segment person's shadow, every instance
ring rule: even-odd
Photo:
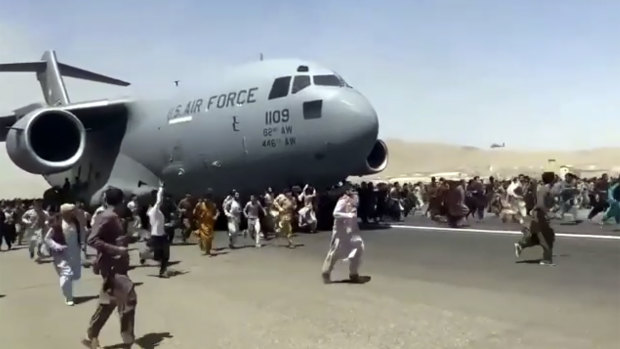
[[[93,295],[95,296],[78,296],[73,299],[75,305],[77,305],[88,302],[95,299],[97,299],[100,297],[97,295]]]
[[[145,349],[153,349],[159,346],[165,339],[169,339],[174,337],[169,332],[162,332],[160,333],[150,333],[138,338],[135,342],[140,348]],[[109,349],[122,349],[127,347],[123,344],[115,344],[117,345],[103,347]]]
[[[330,283],[333,284],[357,284],[362,285],[360,284],[365,284],[371,281],[371,276],[364,276],[360,275],[358,280],[344,279],[331,281]]]

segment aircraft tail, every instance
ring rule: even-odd
[[[128,86],[130,83],[103,75],[58,62],[54,50],[45,51],[40,61],[32,62],[24,62],[0,64],[0,72],[35,72],[41,87],[46,103],[53,106],[69,104],[70,102],[63,79],[64,76],[121,86]]]

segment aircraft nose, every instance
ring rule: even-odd
[[[343,121],[345,125],[344,129],[349,131],[344,132],[343,136],[349,138],[354,138],[364,143],[368,142],[370,147],[374,144],[378,135],[378,119],[376,111],[367,99],[360,93],[352,89],[347,89],[338,94],[334,101],[333,105],[335,109],[334,114]],[[362,147],[362,144],[357,145]]]

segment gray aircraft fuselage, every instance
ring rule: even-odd
[[[352,175],[361,175],[380,172],[387,165],[387,150],[384,143],[377,139],[379,126],[376,112],[366,98],[347,84],[333,71],[312,63],[296,60],[265,60],[241,66],[217,83],[217,88],[186,94],[167,101],[134,101],[127,103],[124,119],[90,129],[86,121],[87,141],[81,159],[68,169],[59,173],[44,175],[50,184],[61,186],[66,178],[89,184],[82,188],[79,196],[92,203],[97,203],[102,190],[110,184],[136,194],[145,193],[153,189],[161,178],[170,194],[178,196],[188,193],[201,196],[210,187],[218,197],[234,189],[246,194],[263,192],[268,186],[277,189],[293,185],[309,183],[318,187],[329,186]]]

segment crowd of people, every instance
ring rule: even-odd
[[[137,299],[132,282],[127,274],[129,267],[128,243],[137,240],[146,241],[145,247],[139,253],[140,263],[152,258],[160,263],[159,277],[167,278],[170,247],[175,240],[185,242],[194,235],[202,254],[215,256],[214,237],[217,221],[226,225],[229,249],[239,248],[239,239],[250,239],[252,245],[260,249],[265,239],[283,238],[289,248],[295,248],[294,231],[316,232],[322,222],[333,223],[331,244],[322,268],[322,280],[329,284],[331,272],[337,260],[349,260],[350,278],[353,282],[360,280],[358,271],[365,246],[358,232],[360,224],[380,223],[387,220],[399,221],[418,211],[437,222],[445,222],[454,229],[465,225],[470,217],[481,220],[489,213],[501,217],[504,222],[513,221],[522,225],[523,236],[514,246],[517,258],[525,248],[539,245],[544,249],[541,264],[552,265],[552,252],[555,235],[550,223],[552,217],[563,218],[568,213],[577,224],[581,221],[576,213],[579,208],[589,208],[588,220],[603,212],[603,223],[612,218],[620,225],[620,180],[604,176],[593,179],[581,179],[571,173],[562,178],[551,172],[544,172],[539,180],[523,175],[510,179],[496,180],[492,177],[485,181],[476,176],[468,181],[431,178],[431,182],[410,184],[362,182],[358,185],[344,184],[320,193],[311,186],[289,188],[277,194],[270,187],[261,195],[252,194],[244,204],[240,192],[232,191],[222,202],[217,202],[209,189],[201,196],[186,195],[177,202],[166,192],[163,182],[150,198],[127,197],[120,189],[110,188],[105,191],[101,206],[92,212],[82,202],[71,199],[72,195],[57,195],[53,201],[43,199],[6,201],[0,202],[0,239],[11,249],[12,245],[27,243],[30,258],[38,262],[47,257],[52,258],[66,305],[74,306],[72,283],[80,279],[84,262],[88,261],[95,273],[104,277],[98,307],[91,319],[85,342],[93,348],[97,348],[99,331],[115,307],[121,314],[121,334],[125,343],[133,342],[133,321]],[[98,251],[95,260],[89,260],[87,245]]]
[[[294,248],[293,231],[316,232],[319,227],[326,228],[332,225],[334,207],[341,191],[337,188],[320,193],[310,186],[292,187],[276,195],[270,187],[261,195],[251,194],[243,204],[239,192],[233,191],[221,202],[216,202],[210,191],[199,197],[187,194],[177,202],[163,190],[154,192],[150,200],[141,200],[134,196],[127,199],[119,213],[130,238],[147,239],[153,224],[157,235],[161,229],[171,244],[177,233],[184,243],[193,234],[197,236],[201,250],[207,255],[213,252],[213,229],[218,221],[225,223],[228,234],[229,247],[234,249],[240,236],[251,237],[256,247],[261,247],[261,239],[281,236],[285,238],[289,247]],[[505,222],[513,221],[523,224],[536,205],[536,189],[541,180],[522,175],[509,179],[497,180],[492,177],[484,180],[476,176],[469,180],[448,180],[434,177],[427,183],[381,183],[363,182],[352,186],[359,195],[358,217],[363,224],[383,222],[387,220],[399,221],[420,211],[434,221],[446,221],[451,228],[466,225],[470,217],[479,221],[489,214],[498,216]],[[83,247],[95,217],[105,206],[89,211],[82,201],[70,199],[71,195],[63,195],[64,189],[52,199],[12,200],[0,202],[0,236],[9,249],[13,243],[21,244],[26,236],[31,258],[37,260],[45,248],[44,237],[33,233],[44,226],[49,215],[62,214],[62,204],[73,204],[83,225],[80,240]],[[570,217],[575,223],[581,223],[577,213],[579,209],[591,209],[586,219],[591,220],[603,212],[602,225],[613,219],[620,224],[618,179],[611,179],[605,174],[598,178],[581,179],[569,173],[562,179],[556,174],[549,185],[553,201],[548,214],[550,219]],[[161,216],[153,214],[161,211]]]
[[[451,228],[466,226],[470,216],[479,221],[483,220],[486,213],[495,214],[504,222],[519,222],[523,234],[522,239],[514,244],[515,255],[518,259],[524,248],[540,245],[543,250],[543,257],[539,264],[553,265],[552,254],[555,235],[550,223],[552,219],[565,219],[567,214],[576,225],[583,221],[578,214],[579,209],[590,209],[586,219],[592,222],[597,215],[604,213],[599,224],[604,225],[613,220],[616,225],[620,225],[620,178],[610,179],[606,173],[599,178],[581,178],[569,172],[562,178],[553,172],[544,172],[540,179],[520,175],[510,179],[496,180],[491,176],[486,182],[477,176],[469,180],[450,180],[431,178],[430,183],[404,184],[395,183],[391,185],[382,183],[375,189],[372,184],[362,183],[360,189],[360,216],[363,221],[372,218],[378,221],[387,216],[395,220],[401,220],[412,212],[425,206],[424,215],[435,221],[445,220]]]
[[[123,192],[116,188],[108,188],[104,193],[101,206],[90,212],[81,202],[65,199],[59,202],[46,202],[42,199],[6,201],[0,203],[0,234],[11,250],[12,244],[28,242],[29,257],[38,263],[50,256],[59,278],[61,292],[67,306],[73,306],[73,282],[80,280],[83,266],[91,266],[94,273],[102,276],[103,280],[97,308],[91,319],[84,344],[92,348],[99,348],[99,332],[115,308],[119,311],[123,342],[129,347],[134,341],[134,321],[137,298],[133,283],[127,274],[129,267],[128,245],[133,239],[146,241],[145,247],[138,255],[143,264],[147,258],[161,262],[159,277],[166,278],[171,245],[177,232],[181,241],[185,242],[194,234],[204,255],[214,256],[213,241],[216,223],[221,214],[227,226],[229,249],[238,248],[238,237],[251,237],[254,247],[261,247],[263,238],[282,237],[290,249],[296,247],[293,241],[293,229],[304,229],[310,232],[317,232],[316,206],[317,202],[316,190],[310,186],[290,188],[276,195],[270,188],[260,197],[251,194],[248,201],[242,206],[240,193],[234,191],[217,205],[210,190],[198,198],[188,194],[177,203],[169,195],[165,195],[165,188],[162,182],[159,189],[153,192],[150,199],[144,200],[134,196],[126,200]],[[334,223],[331,242],[322,270],[323,281],[329,284],[331,271],[338,260],[350,260],[350,280],[357,283],[361,280],[358,273],[364,246],[360,236],[357,216],[358,198],[353,188],[343,187],[332,211]],[[94,259],[89,259],[87,245],[98,252]]]
[[[523,175],[508,179],[497,180],[493,177],[484,180],[477,176],[467,180],[452,180],[432,177],[428,183],[403,184],[397,183],[380,183],[376,184],[363,182],[359,185],[360,201],[359,216],[363,222],[373,221],[378,222],[388,219],[399,221],[411,214],[420,211],[434,221],[446,221],[452,228],[466,225],[470,216],[480,222],[488,214],[500,217],[503,222],[523,222],[525,217],[529,216],[537,203],[536,190],[542,180]],[[553,200],[549,213],[549,219],[565,219],[567,215],[577,224],[583,221],[578,214],[579,209],[590,209],[587,220],[592,221],[600,212],[604,214],[599,224],[608,224],[613,218],[616,224],[620,224],[618,201],[620,197],[619,178],[610,179],[606,173],[599,178],[581,178],[569,173],[562,178],[554,173],[549,184],[550,194]]]

